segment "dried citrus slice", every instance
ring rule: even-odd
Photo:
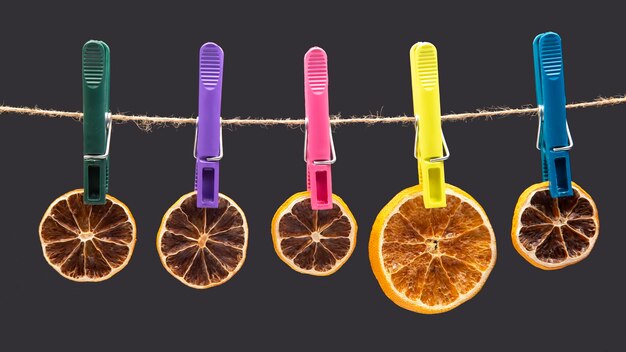
[[[543,182],[530,187],[521,194],[515,209],[511,233],[513,244],[518,253],[534,266],[546,270],[556,270],[576,263],[587,257],[591,251],[599,235],[599,222],[597,209],[590,195],[576,184],[572,183],[574,193],[572,197],[552,198],[548,188],[548,182]]]
[[[420,313],[431,314],[448,311],[470,299],[480,291],[495,264],[496,256],[496,243],[492,227],[483,209],[471,196],[454,186],[446,185],[446,208],[425,209],[423,198],[423,187],[419,185],[406,189],[396,195],[379,213],[372,228],[369,245],[369,257],[374,274],[385,294],[396,304],[406,309]]]
[[[169,273],[186,285],[198,289],[203,289],[221,285],[227,281],[239,271],[245,261],[248,238],[248,227],[244,213],[234,201],[223,194],[219,194],[218,208],[196,208],[197,198],[196,192],[191,192],[183,196],[171,206],[164,216],[157,237],[157,248],[162,264]]]
[[[136,240],[136,226],[135,221],[129,209],[122,202],[111,196],[107,195],[105,205],[87,205],[83,203],[83,189],[69,192],[58,198],[50,205],[43,217],[39,229],[39,234],[44,256],[49,264],[64,277],[78,282],[94,282],[106,280],[124,268],[128,263],[133,252]]]
[[[347,261],[354,249],[356,242],[357,224],[355,218],[341,198],[333,194],[333,208],[328,210],[312,210],[311,205],[310,193],[306,191],[295,194],[282,204],[273,217],[271,230],[275,250],[280,259],[297,272],[317,276],[325,276],[333,274]]]

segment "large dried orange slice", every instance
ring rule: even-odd
[[[574,193],[571,197],[552,198],[548,188],[548,182],[543,182],[530,187],[521,194],[515,209],[511,233],[513,245],[520,255],[533,265],[544,270],[556,270],[576,263],[587,257],[591,251],[599,235],[599,222],[597,208],[590,195],[576,184],[572,183]]]
[[[384,292],[394,303],[408,310],[428,314],[439,313],[451,310],[471,298],[479,292],[487,279],[495,263],[496,257],[496,245],[494,233],[486,214],[481,207],[471,196],[454,186],[446,185],[446,208],[428,209],[424,208],[423,191],[421,184],[404,190],[396,195],[378,214],[371,233],[369,247],[369,258],[375,276]]]
[[[197,192],[191,192],[180,198],[164,215],[157,237],[157,248],[162,264],[169,273],[186,285],[198,289],[204,289],[223,284],[238,272],[245,261],[248,238],[248,227],[244,213],[234,201],[225,195],[219,194],[218,208],[197,208]]]
[[[311,205],[310,193],[305,191],[295,194],[282,204],[273,217],[271,230],[275,250],[280,259],[297,272],[317,276],[325,276],[333,274],[346,262],[352,253],[356,244],[357,224],[355,218],[341,198],[333,194],[333,208],[328,210],[312,210]]]
[[[39,233],[44,255],[48,263],[63,276],[71,280],[82,282],[94,282],[106,280],[124,268],[128,263],[133,252],[136,240],[136,226],[134,218],[126,205],[108,194],[105,205],[87,205],[83,203],[83,189],[69,192],[55,200],[50,206],[44,215],[40,224]]]

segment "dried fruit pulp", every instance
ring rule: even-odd
[[[203,289],[223,284],[239,271],[245,260],[248,238],[248,228],[244,213],[234,201],[223,194],[219,195],[218,207],[214,209],[196,208],[197,197],[196,192],[192,192],[180,198],[165,214],[157,236],[157,249],[162,263],[166,270],[184,284],[194,288]]]
[[[71,280],[82,282],[94,282],[106,280],[124,268],[130,260],[136,240],[136,225],[131,213],[125,205],[114,197],[108,195],[105,205],[87,205],[83,203],[83,189],[69,192],[55,200],[50,206],[44,215],[39,228],[39,233],[44,255],[49,264],[63,276]]]
[[[298,272],[318,276],[327,276],[337,271],[349,258],[356,244],[357,223],[347,206],[340,197],[333,195],[333,208],[328,210],[311,210],[310,192],[301,192],[292,196],[279,207],[272,221],[272,236],[275,250],[280,259]]]
[[[557,198],[552,198],[548,188],[548,181],[530,186],[520,197],[514,212],[511,237],[515,248],[528,262],[539,268],[546,270],[556,270],[576,263],[587,257],[591,251],[597,239],[599,232],[599,223],[597,209],[591,197],[578,184],[572,183],[574,195],[569,197]]]
[[[471,196],[454,186],[446,185],[446,200],[447,204],[445,208],[428,209],[424,207],[422,186],[418,185],[401,191],[378,214],[371,233],[369,247],[369,256],[373,271],[383,291],[393,302],[408,310],[428,314],[439,313],[451,310],[471,298],[479,292],[495,264],[496,256],[495,236],[485,212]]]

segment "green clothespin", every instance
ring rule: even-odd
[[[105,204],[109,180],[109,152],[112,121],[109,109],[110,75],[110,54],[108,45],[101,41],[90,40],[83,46],[82,53],[83,108],[83,137],[84,171],[84,204]]]

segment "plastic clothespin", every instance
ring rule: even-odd
[[[331,165],[335,163],[336,157],[330,124],[328,87],[329,81],[327,56],[325,51],[318,47],[313,47],[304,56],[305,106],[306,111],[304,157],[307,167],[307,188],[311,194],[311,206],[313,210],[320,210],[331,209],[333,205],[332,192]]]
[[[109,156],[112,121],[109,109],[110,79],[110,54],[108,45],[101,41],[90,40],[83,46],[82,53],[83,110],[84,118],[83,122],[84,180],[84,203],[96,205],[105,203],[109,184]]]
[[[200,48],[199,59],[199,109],[194,147],[194,156],[196,160],[195,186],[197,193],[197,208],[217,208],[219,201],[219,162],[223,155],[221,119],[221,103],[224,54],[222,48],[211,42],[207,42]]]
[[[570,160],[569,151],[573,146],[573,142],[566,119],[566,106],[561,39],[558,34],[550,32],[538,35],[533,42],[533,47],[537,104],[539,108],[539,122],[536,147],[541,151],[543,180],[549,182],[550,193],[553,198],[569,196],[573,195],[571,181]]]
[[[425,42],[418,42],[410,49],[411,72],[414,109],[416,122],[415,156],[417,160],[419,181],[423,186],[424,194],[424,204],[426,208],[441,208],[446,206],[444,168],[444,161],[448,159],[450,154],[442,132],[437,59],[437,51],[433,44]]]

